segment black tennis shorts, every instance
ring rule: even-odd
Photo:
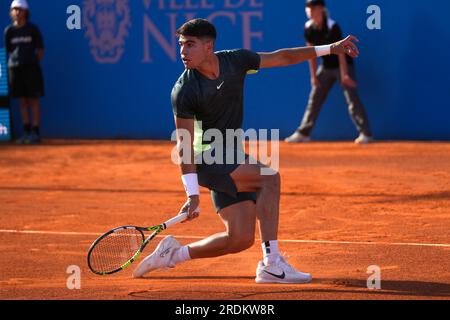
[[[14,98],[26,97],[33,98],[39,98],[44,96],[44,82],[41,67],[38,65],[24,65],[8,69],[9,75],[10,96]]]
[[[240,165],[245,163],[249,156],[240,151],[234,151],[236,156],[240,152],[245,160],[241,162],[235,161],[231,164],[197,164],[197,170],[199,185],[200,185],[211,190],[211,196],[215,209],[217,213],[226,208],[235,204],[246,201],[252,201],[256,204],[257,197],[257,193],[239,193],[235,184],[230,174],[237,169]],[[237,156],[235,158],[236,161]]]

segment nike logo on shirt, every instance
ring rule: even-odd
[[[266,271],[263,272],[267,272],[266,273],[273,276],[279,279],[285,279],[285,272],[284,272],[280,275],[274,274],[270,272]]]
[[[222,81],[222,82],[218,87],[217,85],[217,90],[220,90],[224,83],[224,81]]]

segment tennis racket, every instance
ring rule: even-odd
[[[94,241],[89,250],[87,258],[87,262],[89,267],[92,272],[98,275],[109,275],[123,270],[136,260],[148,244],[153,239],[162,231],[170,227],[187,219],[188,213],[183,213],[157,226],[147,227],[125,226],[116,228],[107,232]],[[153,232],[145,239],[144,232]]]

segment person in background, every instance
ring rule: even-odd
[[[350,115],[359,133],[359,137],[354,142],[358,144],[366,144],[372,142],[373,140],[368,118],[364,107],[358,95],[355,77],[354,61],[350,56],[343,54],[338,55],[328,55],[322,57],[322,63],[317,69],[317,58],[310,60],[309,63],[311,78],[311,91],[308,104],[300,126],[291,136],[284,140],[289,143],[298,143],[311,141],[311,133],[328,94],[336,81],[340,81],[348,106]],[[342,39],[342,33],[338,24],[329,17],[326,9],[324,0],[306,0],[306,14],[309,20],[306,24],[304,35],[308,46],[316,46],[336,42]]]
[[[4,36],[5,47],[8,55],[8,66],[9,76],[10,96],[19,100],[24,132],[22,137],[17,140],[18,143],[25,144],[35,144],[40,143],[40,127],[41,115],[40,98],[44,96],[44,84],[43,77],[40,65],[43,55],[43,38],[37,26],[29,22],[30,16],[30,12],[28,4],[26,0],[15,0],[11,2],[10,13],[12,24],[5,29]]]

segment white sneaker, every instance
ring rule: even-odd
[[[287,138],[286,137],[285,142],[292,143],[304,143],[311,142],[311,138],[308,136],[306,136],[297,131],[296,132]]]
[[[170,268],[174,268],[175,264],[171,260],[172,257],[175,250],[181,247],[179,242],[172,236],[167,236],[160,242],[154,252],[145,258],[134,271],[133,276],[135,278],[142,278],[145,274],[158,269]]]
[[[272,283],[295,284],[305,284],[311,282],[312,278],[311,274],[303,273],[295,269],[284,260],[281,256],[280,259],[276,264],[266,266],[263,261],[259,261],[256,273],[256,277],[255,281],[260,284],[265,283]]]
[[[368,144],[372,142],[373,142],[373,138],[369,136],[367,136],[361,133],[358,138],[353,141],[357,144]]]

